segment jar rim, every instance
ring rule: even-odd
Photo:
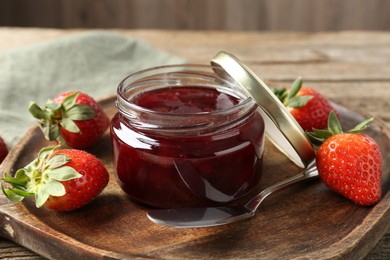
[[[217,131],[224,131],[230,129],[243,122],[256,111],[258,107],[257,103],[242,89],[236,81],[229,77],[221,76],[222,71],[215,72],[221,68],[208,65],[186,64],[170,65],[155,67],[139,71],[128,76],[118,84],[116,107],[119,112],[127,121],[132,126],[144,131],[151,131],[157,134],[203,135]],[[138,94],[145,93],[157,89],[163,89],[169,87],[203,87],[213,89],[231,96],[238,99],[238,103],[228,107],[208,112],[180,113],[165,112],[146,108],[131,102]]]
[[[194,116],[217,115],[222,115],[242,108],[251,104],[256,105],[251,96],[241,89],[233,79],[230,80],[235,82],[234,83],[227,81],[225,77],[223,79],[213,71],[222,69],[220,67],[216,66],[197,64],[175,64],[171,65],[166,65],[153,67],[141,70],[131,74],[124,78],[119,84],[117,90],[117,108],[125,115],[129,114],[123,109],[123,105],[131,109],[160,116],[189,117],[188,115]],[[189,75],[196,75],[194,74],[209,70],[209,76],[212,75],[222,82],[235,87],[235,90],[239,92],[234,94],[238,94],[239,102],[230,107],[218,110],[186,113],[175,113],[160,111],[149,109],[131,102],[125,94],[126,93],[126,89],[129,85],[128,83],[133,84],[145,77],[142,75],[159,75],[165,70],[173,72],[185,72]],[[153,74],[160,71],[162,72],[158,74]],[[180,69],[179,71],[175,71],[175,69]],[[207,74],[199,74],[204,76]]]

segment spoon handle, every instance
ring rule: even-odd
[[[313,178],[318,177],[318,172],[315,163],[315,161],[313,161],[301,172],[298,174],[286,179],[271,186],[267,188],[261,192],[256,196],[246,203],[245,206],[247,208],[252,212],[255,212],[259,206],[265,198],[272,194],[283,190],[293,185],[307,180]]]

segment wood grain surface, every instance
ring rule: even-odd
[[[390,84],[390,34],[383,32],[349,32],[308,34],[304,33],[226,32],[211,31],[203,32],[174,31],[116,30],[124,35],[143,39],[156,47],[188,59],[189,62],[205,64],[218,51],[223,50],[233,53],[253,69],[262,78],[274,81],[278,84],[289,84],[299,75],[303,77],[307,85],[320,91],[326,96],[338,103],[342,103],[357,112],[372,115],[383,120],[388,127],[390,123],[389,110]],[[79,32],[78,30],[21,29],[14,28],[0,28],[0,51],[36,42],[52,39]],[[389,240],[390,234],[386,233],[374,248],[370,250],[386,230],[390,221],[389,216],[383,215],[384,221],[377,231],[369,235],[370,240],[358,245],[362,250],[355,257],[364,258],[363,252],[369,252],[365,259],[381,259],[390,257]],[[0,240],[0,255],[5,255],[11,257],[36,257],[36,255],[6,240]],[[166,252],[180,251],[185,256],[199,249],[199,244],[195,243],[190,250],[175,248]],[[221,249],[206,239],[202,245],[211,250]],[[231,240],[231,235],[222,232],[217,234],[218,238]],[[271,211],[280,205],[270,200],[267,209]],[[37,244],[29,249],[35,252],[41,245]],[[283,218],[282,214],[276,214],[274,218]],[[305,223],[310,224],[311,219],[307,216]],[[29,244],[27,238],[19,243]],[[317,257],[322,258],[327,258],[326,254]],[[47,249],[56,245],[48,244]],[[300,248],[301,252],[305,252],[306,248]],[[190,233],[186,239],[192,238]],[[241,247],[238,242],[236,249]],[[330,235],[326,232],[323,236]]]
[[[283,30],[304,31],[309,32],[331,30],[390,30],[390,21],[388,13],[390,2],[386,0],[295,0],[203,0],[166,0],[162,1],[128,0],[80,0],[76,1],[62,0],[49,1],[45,0],[15,0],[11,1],[0,1],[0,26],[11,26],[61,28],[136,28],[210,30]]]

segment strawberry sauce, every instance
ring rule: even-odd
[[[182,86],[180,87],[166,87],[155,90],[146,91],[132,97],[128,102],[147,110],[138,115],[137,119],[130,119],[119,112],[112,120],[111,131],[113,142],[113,149],[118,181],[122,189],[134,200],[155,207],[187,207],[211,205],[232,201],[246,194],[260,181],[262,160],[264,124],[263,120],[255,107],[251,110],[233,121],[229,121],[229,110],[240,104],[240,98],[221,92],[217,89],[195,86]],[[159,129],[158,125],[140,127],[133,120],[141,120],[145,117],[161,118],[163,126]],[[210,125],[197,127],[197,121],[201,116]],[[184,129],[182,123],[184,119],[187,125]]]

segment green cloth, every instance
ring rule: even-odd
[[[155,48],[138,39],[128,38],[115,33],[104,31],[90,31],[72,35],[55,40],[13,49],[0,53],[0,133],[10,149],[35,121],[28,111],[29,102],[34,101],[40,105],[44,105],[48,99],[52,99],[62,92],[72,90],[80,90],[95,98],[115,94],[118,83],[126,76],[141,69],[160,65],[185,63],[182,58],[176,57]]]

